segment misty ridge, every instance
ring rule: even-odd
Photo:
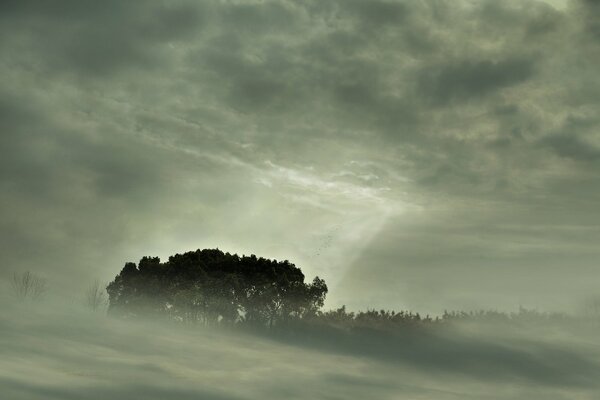
[[[162,263],[158,257],[143,257],[138,264],[128,262],[106,289],[109,315],[125,318],[152,317],[189,324],[201,324],[206,326],[237,327],[276,331],[296,330],[304,328],[329,328],[347,331],[366,329],[383,331],[442,324],[453,321],[485,321],[517,324],[562,322],[574,318],[562,313],[549,313],[521,307],[515,314],[490,310],[468,311],[446,311],[440,316],[421,315],[412,311],[372,310],[348,312],[345,306],[332,310],[323,310],[328,288],[324,280],[316,277],[309,283],[305,283],[305,277],[301,270],[288,260],[280,261],[267,259],[253,255],[248,256],[226,253],[218,249],[199,249],[169,257],[168,261]],[[104,295],[96,281],[88,291],[88,304],[95,309]],[[599,313],[600,309],[593,309],[594,303],[590,302],[587,310],[589,314]]]
[[[586,315],[571,315],[523,309],[510,313],[494,311],[449,311],[437,316],[421,316],[418,312],[375,310],[352,312],[343,307],[327,311],[323,308],[328,289],[325,281],[317,277],[308,281],[300,269],[290,262],[230,254],[214,248],[177,254],[162,262],[157,257],[144,257],[137,263],[128,262],[108,286],[96,281],[82,288],[81,293],[68,302],[66,294],[52,292],[52,285],[38,273],[15,273],[11,285],[0,293],[5,306],[0,312],[0,386],[6,399],[154,399],[177,398],[189,399],[370,398],[393,399],[400,395],[426,399],[491,398],[572,399],[593,399],[600,389],[597,378],[600,374],[599,317],[591,302]]]

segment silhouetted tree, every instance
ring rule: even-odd
[[[171,256],[167,262],[161,263],[158,258],[143,257],[138,264],[126,263],[123,269],[107,287],[109,298],[109,312],[120,315],[133,316],[144,314],[160,315],[186,322],[199,322],[207,325],[244,323],[248,325],[272,327],[279,324],[284,324],[291,319],[300,319],[310,315],[315,315],[322,306],[327,292],[327,287],[324,281],[318,277],[308,284],[304,282],[305,277],[301,270],[288,261],[279,261],[251,256],[240,256],[223,252],[217,249],[204,249]]]

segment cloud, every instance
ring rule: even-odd
[[[584,143],[582,140],[573,134],[566,134],[562,135],[556,135],[545,137],[543,143],[545,144],[559,155],[564,157],[582,161],[594,161],[600,158],[600,149],[596,148],[592,145]]]
[[[517,84],[526,80],[533,75],[533,61],[513,58],[495,62],[490,60],[474,61],[464,61],[451,65],[443,66],[437,71],[425,72],[419,81],[419,90],[429,95],[434,102],[446,102],[452,100],[471,100],[494,92],[500,89]]]
[[[418,283],[427,281],[429,261],[459,275],[449,292],[479,293],[472,273],[486,280],[512,263],[528,270],[528,282],[493,299],[507,306],[515,296],[529,297],[528,284],[537,287],[532,271],[553,264],[548,276],[556,286],[571,273],[556,266],[552,246],[594,254],[593,240],[580,242],[560,225],[600,238],[586,226],[596,222],[598,125],[597,47],[594,2],[576,1],[557,9],[541,1],[477,2],[339,1],[251,2],[103,3],[64,1],[51,6],[24,1],[2,3],[0,86],[2,237],[8,248],[1,256],[4,277],[10,269],[31,268],[45,270],[61,284],[77,286],[79,280],[94,274],[109,280],[125,261],[149,254],[167,256],[175,252],[208,246],[294,259],[309,273],[327,274],[351,288],[360,285],[368,271],[377,271],[368,279],[386,288],[380,299],[400,303],[411,301],[433,308],[441,306],[434,292],[419,300],[387,284],[399,267],[392,263],[408,254],[402,268]],[[557,226],[544,246],[532,247],[518,261],[502,257],[502,249],[515,238],[537,242],[529,226]],[[311,257],[324,230],[344,226],[342,237],[322,259]],[[511,233],[480,241],[489,228],[507,223],[517,226]],[[419,221],[402,239],[411,249],[385,239]],[[451,241],[443,251],[430,253],[431,243]],[[589,272],[591,256],[578,259],[578,267]],[[565,290],[562,305],[577,293]],[[458,232],[454,238],[440,237],[438,232]],[[387,256],[364,258],[376,249]],[[496,259],[478,257],[486,251]],[[374,300],[365,294],[363,306]]]

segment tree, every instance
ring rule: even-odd
[[[109,312],[116,315],[133,316],[144,314],[160,315],[182,321],[203,323],[207,325],[244,323],[248,325],[272,327],[285,322],[292,318],[300,318],[316,313],[323,304],[327,291],[326,283],[317,277],[310,285],[304,282],[305,277],[300,269],[288,261],[277,261],[254,256],[240,256],[223,252],[218,249],[204,249],[171,256],[167,262],[161,263],[157,257],[143,257],[138,264],[126,263],[123,269],[107,287],[109,298]]]
[[[95,312],[100,310],[107,305],[108,299],[105,290],[97,279],[87,288],[85,295],[86,304],[91,310]]]
[[[18,299],[23,300],[27,299],[38,300],[46,293],[47,287],[46,280],[27,270],[26,272],[20,273],[15,272],[13,275],[12,286],[14,294]]]

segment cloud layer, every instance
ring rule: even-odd
[[[27,1],[4,1],[1,7],[0,64],[0,221],[2,277],[19,268],[45,272],[55,287],[75,287],[94,277],[109,279],[127,261],[154,254],[164,257],[177,251],[217,246],[229,251],[292,259],[308,273],[323,275],[332,287],[331,304],[352,303],[356,306],[417,307],[439,312],[445,307],[514,306],[569,307],[577,296],[593,292],[600,231],[597,208],[600,191],[599,83],[596,70],[600,61],[598,7],[594,1],[572,1],[559,8],[539,1],[306,1],[146,3],[66,1],[46,5]]]

